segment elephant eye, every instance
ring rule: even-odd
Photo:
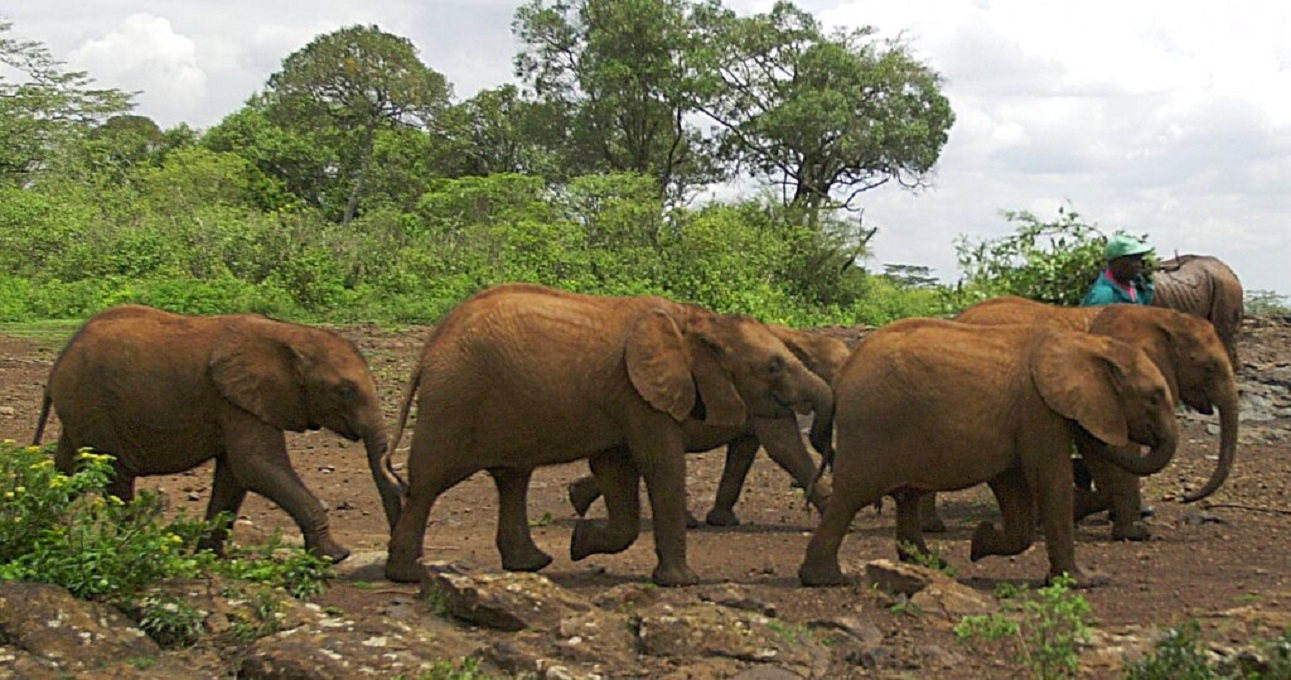
[[[357,395],[357,390],[353,384],[349,382],[342,382],[337,389],[338,394],[342,399],[349,400],[353,399]]]
[[[1164,400],[1164,391],[1156,387],[1152,392],[1149,399],[1150,404],[1155,407],[1161,405]]]
[[[779,356],[774,356],[769,363],[768,368],[768,373],[772,375],[777,375],[783,372],[786,363],[783,357]]]

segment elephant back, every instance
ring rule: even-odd
[[[1210,321],[1227,349],[1235,370],[1238,366],[1236,343],[1244,313],[1244,293],[1239,278],[1227,264],[1212,256],[1187,254],[1159,263],[1153,277],[1155,291],[1152,304],[1201,317]]]

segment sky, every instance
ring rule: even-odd
[[[902,36],[919,59],[939,73],[957,118],[927,188],[914,193],[891,185],[864,194],[864,224],[878,229],[868,267],[879,271],[885,263],[929,266],[945,282],[960,278],[953,244],[958,236],[977,242],[1013,233],[1001,212],[1027,210],[1049,222],[1063,206],[1104,230],[1148,234],[1159,255],[1194,253],[1214,255],[1231,264],[1247,289],[1291,295],[1291,4],[1280,0],[1232,0],[1222,3],[1187,0],[797,0],[829,27],[873,26],[883,38]],[[252,0],[43,0],[7,3],[0,16],[14,22],[12,37],[39,40],[71,68],[87,71],[100,85],[138,92],[136,111],[168,127],[182,122],[205,129],[237,109],[280,68],[282,60],[320,34],[355,24],[372,24],[413,41],[423,62],[448,77],[458,100],[515,79],[511,64],[518,47],[510,28],[519,0],[315,0],[305,3]],[[725,5],[742,13],[766,11],[772,0],[725,0]]]

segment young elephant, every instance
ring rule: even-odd
[[[1065,307],[1037,302],[1019,297],[1002,297],[981,302],[964,310],[955,320],[980,325],[1025,324],[1088,332],[1121,340],[1144,350],[1166,379],[1174,398],[1207,415],[1218,409],[1220,417],[1220,455],[1215,471],[1201,489],[1184,497],[1184,502],[1193,502],[1208,497],[1224,483],[1234,463],[1238,436],[1238,389],[1226,347],[1211,324],[1198,317],[1163,308],[1121,304],[1093,307]],[[1098,495],[1092,498],[1085,489],[1076,489],[1075,519],[1109,507],[1113,509],[1112,537],[1119,540],[1147,540],[1151,533],[1139,519],[1141,495],[1139,478],[1108,464],[1101,454],[1101,447],[1085,448],[1080,451],[1089,467]],[[937,515],[934,493],[921,498],[921,513],[924,531],[944,530],[944,524]]]
[[[704,452],[726,444],[725,463],[713,507],[706,516],[707,524],[715,526],[735,526],[739,524],[734,508],[757,452],[760,447],[803,488],[809,490],[808,501],[821,513],[829,494],[829,485],[822,480],[812,484],[815,467],[804,443],[796,416],[774,419],[752,418],[739,426],[730,428],[716,428],[693,419],[684,424],[687,452]],[[829,385],[851,352],[843,340],[817,332],[799,330],[776,324],[767,324],[771,331],[814,373]],[[587,476],[570,483],[568,490],[571,503],[581,517],[601,494],[594,477]],[[687,514],[687,525],[694,528],[700,522]]]
[[[651,578],[660,585],[686,585],[698,581],[686,561],[685,510],[685,424],[693,418],[719,428],[739,428],[749,417],[786,418],[794,412],[831,411],[833,393],[762,323],[745,316],[719,316],[707,310],[655,297],[603,297],[573,294],[529,284],[509,284],[488,289],[456,306],[431,333],[410,381],[394,442],[399,441],[414,395],[419,407],[408,462],[409,490],[404,511],[392,534],[385,574],[393,581],[417,581],[428,515],[439,495],[481,469],[492,475],[499,494],[497,542],[504,569],[537,571],[552,560],[534,544],[525,514],[528,483],[534,468],[588,458],[606,501],[609,522],[579,521],[571,539],[570,558],[623,551],[639,536],[639,478],[644,477],[652,506],[658,564]]]
[[[115,478],[108,491],[126,501],[133,497],[136,477],[178,473],[215,458],[215,475],[206,518],[226,511],[236,514],[249,490],[267,497],[288,512],[301,529],[308,549],[339,562],[350,553],[331,538],[325,508],[298,478],[288,459],[284,430],[301,431],[326,428],[350,440],[364,442],[370,466],[391,525],[397,519],[403,484],[388,464],[386,431],[374,381],[364,360],[354,345],[332,331],[272,320],[256,315],[186,316],[137,305],[113,307],[89,319],[71,339],[52,367],[34,440],[40,444],[52,404],[63,426],[56,453],[57,468],[68,474],[74,470],[76,452],[85,446],[114,456]],[[204,538],[201,546],[220,551],[226,532]]]
[[[1136,475],[1152,474],[1169,464],[1178,436],[1168,384],[1143,351],[1107,337],[1019,326],[985,327],[931,319],[910,319],[889,325],[869,335],[844,366],[835,384],[837,434],[833,496],[809,544],[798,576],[805,586],[849,583],[839,567],[838,549],[857,510],[889,493],[897,499],[897,543],[925,550],[917,505],[919,495],[929,491],[956,490],[987,481],[996,497],[1004,519],[1003,532],[987,521],[979,525],[973,535],[971,557],[1018,554],[1031,545],[1040,513],[1052,577],[1064,573],[1081,578],[1075,562],[1071,513],[1073,484],[1069,455],[1073,440],[1092,436],[1116,448],[1134,442],[1152,448],[1146,456],[1127,455],[1112,447],[1106,458]],[[830,428],[826,418],[818,418],[811,437],[818,450],[828,447]]]

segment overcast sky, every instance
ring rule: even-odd
[[[1248,288],[1291,294],[1291,7],[1285,0],[1232,0],[1223,3],[1188,0],[974,0],[798,0],[828,25],[874,25],[883,37],[904,34],[921,59],[945,77],[945,90],[957,117],[930,188],[917,194],[887,187],[865,194],[865,223],[881,229],[873,241],[875,270],[883,263],[924,264],[946,281],[959,279],[952,241],[962,233],[977,241],[1011,232],[999,211],[1024,209],[1052,219],[1058,206],[1069,205],[1104,229],[1148,233],[1159,254],[1203,252],[1229,261]],[[0,10],[0,16],[15,22],[13,37],[38,40],[73,68],[85,70],[101,84],[139,92],[137,111],[166,127],[182,122],[204,129],[236,109],[279,68],[283,59],[319,34],[361,22],[412,39],[425,63],[450,79],[458,100],[510,80],[516,44],[509,28],[519,0],[314,0],[308,3],[255,0],[23,0]],[[737,12],[764,11],[771,0],[725,0]]]

